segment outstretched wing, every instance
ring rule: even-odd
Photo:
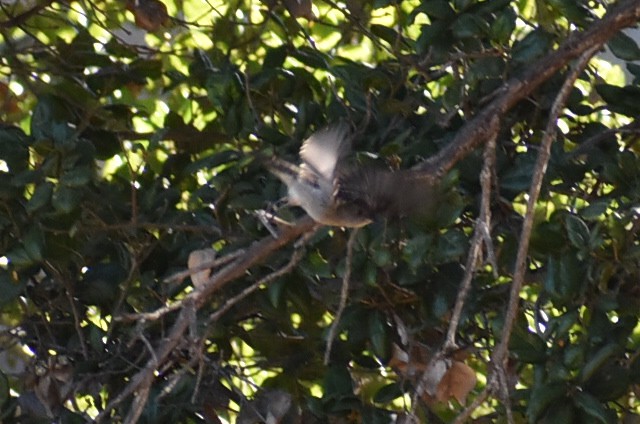
[[[336,167],[348,154],[351,148],[348,136],[349,132],[348,124],[340,123],[323,129],[318,131],[305,140],[300,150],[300,155],[303,171],[307,168],[328,181],[332,181],[335,176]]]
[[[430,179],[418,177],[413,171],[403,170],[393,172],[386,170],[374,168],[354,168],[344,175],[340,176],[335,187],[335,197],[338,202],[360,204],[367,208],[373,216],[395,217],[412,215],[430,204],[434,197],[434,182]]]

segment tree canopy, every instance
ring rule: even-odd
[[[8,423],[358,423],[416,422],[603,423],[640,422],[640,120],[640,50],[631,31],[640,18],[639,0],[346,0],[244,0],[8,1],[0,2],[0,421]],[[380,219],[358,230],[319,226],[294,207],[277,211],[284,223],[266,223],[262,212],[286,192],[282,184],[263,167],[263,159],[275,155],[293,161],[304,138],[337,121],[349,123],[354,135],[354,160],[363,165],[420,173],[436,187],[418,216]]]

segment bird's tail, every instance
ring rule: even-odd
[[[264,161],[264,166],[284,183],[287,185],[289,185],[294,182],[298,175],[300,171],[300,167],[284,160],[274,157]]]

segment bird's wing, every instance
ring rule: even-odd
[[[433,182],[429,179],[419,178],[411,171],[402,170],[393,172],[387,170],[375,168],[355,168],[348,173],[340,177],[336,185],[334,194],[338,202],[354,202],[366,205],[372,216],[386,216],[386,217],[411,215],[432,201],[434,190]]]
[[[307,168],[329,181],[333,180],[335,176],[336,167],[348,154],[351,147],[348,137],[349,129],[348,125],[344,123],[340,123],[323,129],[318,131],[305,140],[300,150],[300,156],[303,163],[303,169]]]

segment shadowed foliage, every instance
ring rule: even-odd
[[[348,0],[342,4],[327,0],[237,0],[231,1],[108,0],[102,1],[2,1],[0,5],[0,417],[2,423],[322,423],[455,422],[473,422],[611,423],[640,421],[640,167],[639,146],[640,50],[630,30],[640,18],[640,1],[550,0]],[[315,226],[295,207],[277,212],[294,226],[264,223],[267,209],[287,191],[263,166],[263,159],[274,155],[296,162],[301,142],[316,130],[341,120],[354,129],[352,162],[379,169],[422,172],[438,183],[430,190],[415,188],[415,180],[398,178],[392,198],[413,200],[413,193],[425,193],[420,212],[409,217],[380,219],[357,231]],[[535,175],[542,177],[539,196],[527,208]],[[517,277],[518,248],[525,252],[523,280]],[[553,140],[545,166],[536,165],[545,152],[545,136]],[[453,309],[465,278],[471,285],[458,299],[463,309]],[[532,223],[530,239],[522,234],[528,218]],[[507,349],[505,358],[496,353],[501,342]],[[513,281],[523,286],[510,296]]]

